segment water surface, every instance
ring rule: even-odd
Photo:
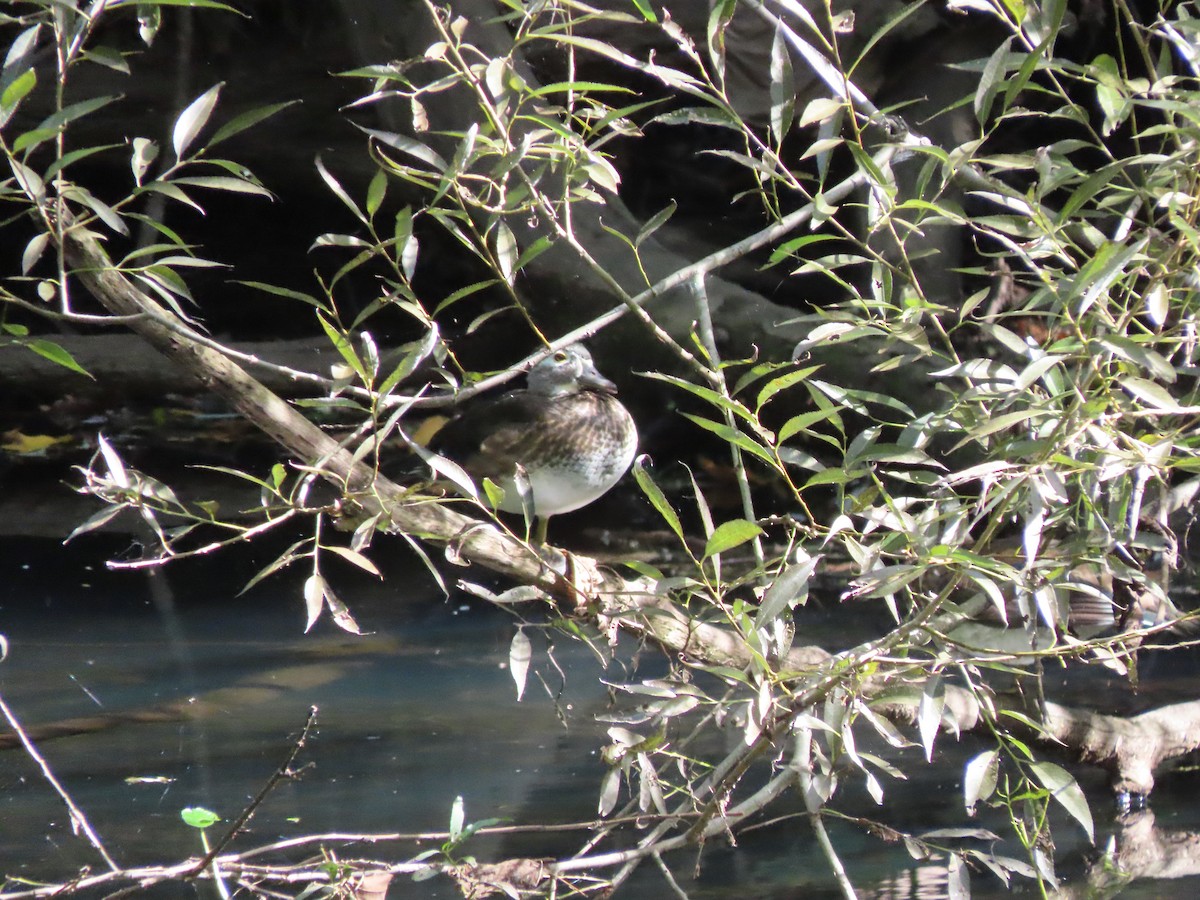
[[[303,834],[444,831],[455,796],[464,797],[468,819],[499,818],[522,824],[586,821],[594,817],[606,727],[593,719],[609,702],[600,679],[623,680],[632,652],[604,671],[591,651],[560,636],[553,640],[557,668],[547,662],[548,637],[534,630],[535,672],[520,703],[506,665],[515,620],[507,613],[460,594],[446,601],[420,567],[396,562],[381,583],[351,574],[331,577],[369,635],[355,638],[322,621],[306,636],[298,573],[275,579],[239,598],[234,596],[244,580],[270,557],[264,550],[178,566],[157,574],[105,572],[99,559],[116,548],[99,541],[64,550],[54,542],[9,540],[0,559],[0,630],[9,640],[9,658],[0,664],[0,690],[116,861],[126,866],[173,862],[198,851],[198,834],[179,819],[182,807],[204,806],[227,820],[238,813],[284,759],[313,705],[319,708],[317,729],[298,761],[304,773],[276,787],[232,849],[244,849]],[[701,853],[678,854],[671,860],[690,897],[717,900],[839,896],[807,825],[798,816],[783,825],[743,835],[735,851],[714,842]],[[95,851],[72,831],[63,805],[21,749],[0,750],[0,872],[10,877],[65,880],[85,866],[104,868]],[[921,767],[907,754],[908,782],[888,782],[883,812],[848,778],[843,807],[915,832],[937,827],[1003,827],[1002,821],[967,820],[960,799],[960,764],[982,745],[945,738],[935,767]],[[834,824],[835,843],[863,897],[944,897],[944,873],[939,865],[914,865],[901,846],[868,835],[858,826]],[[468,849],[482,860],[570,853],[583,842],[579,835],[477,838]],[[1153,802],[1160,826],[1200,831],[1191,797],[1195,781],[1168,780]],[[341,857],[404,860],[430,845],[408,842],[341,848]],[[1063,820],[1056,835],[1065,869],[1082,867],[1086,847],[1079,830]],[[668,896],[662,878],[647,864],[619,896],[640,900]],[[457,897],[455,887],[442,878],[416,884],[400,879],[389,896]],[[1103,776],[1083,770],[1101,832],[1112,819]],[[973,879],[974,897],[1000,896],[1010,892],[982,873]],[[1139,881],[1122,896],[1157,897],[1167,882]],[[1172,890],[1200,889],[1200,879],[1169,882]],[[796,813],[796,804],[784,802],[778,813]]]

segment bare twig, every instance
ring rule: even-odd
[[[704,275],[699,273],[693,279],[693,294],[696,304],[699,335],[708,356],[713,377],[725,399],[732,402],[716,339]],[[749,480],[741,448],[735,442],[729,441],[729,448],[744,518],[752,523],[757,518],[750,489]],[[760,582],[765,583],[765,557],[761,535],[756,535],[751,541]],[[738,424],[731,409],[724,405],[721,410],[726,426],[733,431],[738,430]]]
[[[251,801],[231,824],[222,837],[213,843],[212,847],[196,865],[191,875],[197,875],[214,862],[224,848],[233,840],[274,788],[283,780],[294,777],[295,773],[292,767],[297,757],[306,744],[315,722],[318,708],[312,705],[300,734],[293,744],[287,756]]]
[[[0,710],[20,740],[28,756],[36,762],[41,769],[44,776],[67,806],[76,829],[83,832],[89,841],[112,871],[117,872],[120,868],[105,848],[102,841],[91,826],[83,812],[74,802],[66,790],[56,777],[45,759],[39,752],[24,730],[16,716],[0,695]]]
[[[809,820],[822,851],[838,884],[847,900],[854,900],[856,894],[824,826],[822,809],[823,801],[819,792],[815,789],[812,777],[811,730],[807,728],[799,728],[795,737],[796,743],[795,766],[799,789],[809,815]]]

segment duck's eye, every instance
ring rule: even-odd
[[[560,363],[565,362],[569,359],[569,355],[565,351],[561,351],[556,352],[554,356],[554,360]]]

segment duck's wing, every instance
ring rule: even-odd
[[[459,463],[477,479],[487,477],[495,481],[512,475],[517,464],[529,460],[531,449],[545,429],[548,412],[544,398],[525,391],[518,391],[468,407],[463,413],[446,424],[434,437],[432,444],[435,451]]]

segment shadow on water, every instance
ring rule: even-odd
[[[100,561],[119,549],[101,538],[66,549],[47,541],[7,539],[0,565],[0,631],[9,641],[9,657],[0,664],[0,690],[111,853],[124,866],[172,862],[199,851],[198,834],[179,819],[182,807],[203,806],[230,820],[256,794],[288,752],[312,705],[319,707],[318,730],[299,760],[312,767],[276,788],[232,849],[245,849],[304,834],[444,831],[455,796],[464,796],[468,819],[499,818],[522,824],[585,821],[594,818],[605,732],[594,717],[608,702],[601,678],[620,681],[629,658],[603,671],[592,653],[568,640],[556,641],[553,666],[544,640],[534,635],[536,670],[520,703],[505,665],[514,622],[506,613],[460,596],[447,602],[422,570],[396,565],[382,583],[349,576],[342,592],[368,636],[354,638],[323,622],[305,636],[298,574],[277,578],[239,598],[241,583],[267,560],[233,556],[183,565],[155,575],[106,572]],[[679,854],[670,862],[692,899],[838,897],[809,829],[793,804],[784,825],[743,834],[734,850],[715,840],[701,853]],[[74,835],[65,809],[23,750],[0,749],[0,876],[62,880],[86,866],[99,871],[103,865],[84,839]],[[884,813],[847,776],[848,811],[917,832],[939,827],[989,827],[1003,832],[1003,823],[968,820],[961,806],[960,765],[983,746],[945,739],[932,768],[905,763],[912,781],[888,782]],[[862,897],[944,897],[944,867],[914,864],[901,845],[834,822],[832,837]],[[476,838],[466,850],[482,860],[573,853],[585,838],[572,835]],[[1159,822],[1173,828],[1200,829],[1189,795],[1195,783],[1168,784],[1154,799]],[[432,845],[408,842],[343,847],[341,857],[404,860]],[[436,878],[419,884],[395,881],[391,897],[457,897],[453,884]],[[666,897],[662,878],[647,864],[619,896],[633,898]],[[1111,812],[1101,775],[1084,773],[1101,833]],[[1086,848],[1077,828],[1060,822],[1059,855],[1081,859]],[[979,873],[971,884],[975,897],[1008,895],[995,878]],[[1162,882],[1146,881],[1128,888],[1122,896],[1155,897]],[[1198,881],[1172,881],[1173,890]]]

